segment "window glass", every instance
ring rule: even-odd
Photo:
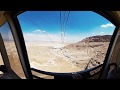
[[[0,53],[0,65],[4,65],[3,60],[1,55],[1,51]]]
[[[27,50],[30,63],[31,67],[41,70],[52,72],[75,72],[80,71],[98,66],[98,65],[103,64],[105,57],[109,44],[112,35],[114,31],[115,27],[112,23],[100,15],[94,12],[90,11],[27,11],[17,16],[23,33]]]
[[[4,42],[8,57],[12,70],[19,76],[24,79],[25,77],[22,67],[20,61],[16,47],[14,40],[12,35],[11,30],[9,26],[8,22],[4,22],[6,23],[0,27],[0,32],[2,36]]]
[[[1,51],[0,54],[0,66],[3,65],[4,65],[3,60],[1,55]],[[0,77],[4,74],[2,73],[4,72],[0,71]]]

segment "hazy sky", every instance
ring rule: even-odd
[[[61,15],[62,29],[62,31],[64,26],[65,28],[65,24],[67,20],[67,16],[68,17],[68,21],[66,26],[65,39],[64,37],[65,42],[74,42],[72,41],[76,42],[81,40],[86,37],[98,35],[112,35],[112,34],[114,30],[115,26],[108,21],[108,20],[96,13],[91,11],[70,11],[70,14],[69,11],[61,11]],[[60,11],[28,11],[19,15],[18,18],[20,22],[21,27],[24,34],[25,40],[28,41],[61,41],[61,32],[60,15]]]

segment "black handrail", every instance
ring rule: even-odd
[[[30,69],[36,72],[48,75],[56,76],[67,75],[72,75],[72,73],[60,73],[52,72],[44,71],[33,68]]]
[[[30,69],[32,70],[39,73],[49,75],[56,77],[70,77],[74,78],[77,74],[77,76],[81,76],[81,79],[86,79],[91,77],[99,73],[100,71],[97,72],[91,75],[90,72],[99,68],[103,66],[103,64],[100,65],[94,68],[89,69],[82,71],[75,72],[65,73],[60,73],[52,72],[44,71],[33,68]]]

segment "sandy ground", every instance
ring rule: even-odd
[[[31,66],[32,67],[42,70],[46,71],[55,72],[72,72],[77,71],[80,69],[70,63],[68,60],[69,59],[65,57],[64,54],[64,50],[62,50],[59,48],[54,47],[54,46],[58,46],[60,44],[54,43],[49,44],[47,43],[44,44],[42,43],[43,44],[39,43],[35,44],[35,42],[27,42],[26,44],[28,52],[28,54]]]
[[[106,53],[107,48],[109,43],[103,43],[99,42],[93,43],[93,42],[88,45],[80,44],[78,48],[78,46],[69,46],[67,42],[67,44],[64,44],[64,46],[68,46],[63,48],[60,43],[56,42],[52,43],[48,42],[26,42],[27,52],[28,52],[29,60],[31,67],[41,70],[52,72],[74,72],[79,71],[90,68],[97,66],[103,63],[104,57]],[[21,65],[18,63],[20,63],[19,59],[15,46],[13,42],[5,42],[5,44],[7,51],[9,59],[10,59],[10,63],[13,69],[17,74],[23,78],[24,78],[24,76]],[[1,58],[0,56],[0,60],[1,61],[2,61]],[[0,62],[0,65],[1,63],[3,62]]]
[[[26,42],[28,53],[29,58],[31,66],[32,67],[42,70],[54,72],[74,72],[84,70],[87,66],[87,68],[91,68],[103,63],[104,57],[106,53],[108,46],[109,43],[105,42],[103,43],[101,42],[89,43],[89,45],[87,46],[83,44],[82,43],[80,47],[70,47],[68,46],[64,48],[54,48],[55,43],[48,44],[46,43],[44,44],[32,42]],[[95,65],[93,61],[95,61],[96,64]],[[89,66],[88,64],[89,62]]]

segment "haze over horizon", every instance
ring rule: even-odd
[[[61,42],[61,32],[62,34],[65,29],[65,32],[64,42],[78,42],[87,37],[99,35],[112,35],[115,28],[115,26],[109,21],[103,17],[96,13],[91,11],[70,11],[70,14],[69,11],[61,11],[61,22],[63,23],[60,23],[60,11],[27,11],[23,13],[19,15],[18,14],[18,19],[20,23],[21,28],[25,39],[25,41],[54,41]],[[12,38],[9,33],[7,28],[4,27],[8,26],[6,27],[10,26],[7,24],[6,25],[1,27],[1,30],[0,30],[3,35],[4,39],[7,40],[7,39],[12,40]],[[61,27],[63,31],[62,32],[61,31]],[[69,18],[68,16],[69,14]],[[68,21],[67,19],[68,17]],[[4,29],[6,30],[3,30]]]
[[[61,20],[60,18],[60,11],[27,11],[18,16],[19,21],[24,34],[25,40],[28,41],[61,41],[61,33],[62,33],[64,33],[64,32],[62,32],[61,31],[61,27],[63,31],[66,30],[65,31],[65,36],[64,38],[64,42],[77,42],[85,38],[90,36],[103,35],[112,35],[115,27],[112,23],[103,17],[96,13],[91,11],[61,11]],[[60,20],[62,23],[61,25]]]

